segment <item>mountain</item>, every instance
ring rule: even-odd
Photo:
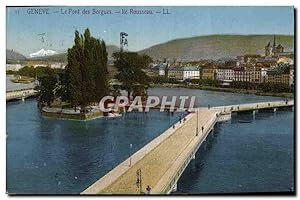
[[[15,50],[10,50],[6,49],[6,60],[9,61],[22,61],[26,60],[26,57],[23,55],[19,53],[14,51]]]
[[[119,47],[118,47],[114,45],[109,45],[105,48],[107,49],[108,57],[110,60],[112,58],[112,54],[115,52],[118,52],[119,51]]]
[[[40,60],[54,62],[67,62],[67,53],[58,53],[54,55],[50,55],[41,57],[33,57],[29,59],[33,60]],[[117,51],[119,50],[119,48],[113,45],[108,45],[107,48],[108,58],[111,59],[112,54]]]
[[[32,53],[30,54],[30,58],[38,57],[49,56],[57,54],[55,51],[51,50],[48,50],[42,49],[34,53]]]
[[[240,55],[249,54],[264,54],[265,47],[269,41],[273,45],[273,39],[274,35],[208,35],[206,36],[202,36],[187,38],[177,39],[153,46],[149,48],[139,51],[139,53],[148,55],[155,59],[165,59],[163,58],[171,59],[192,60],[209,59],[232,58]],[[294,36],[290,35],[276,35],[276,45],[280,44],[284,47],[284,51],[294,51]]]

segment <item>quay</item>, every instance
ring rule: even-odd
[[[27,89],[23,89],[11,91],[7,91],[6,94],[6,101],[18,100],[22,100],[23,101],[27,98],[32,97],[36,95],[36,90],[35,92],[34,88],[29,88]]]
[[[294,101],[276,101],[272,102],[254,103],[237,105],[213,107],[202,107],[195,109],[195,112],[190,113],[183,119],[176,123],[159,136],[150,142],[134,154],[124,161],[82,192],[81,195],[108,194],[167,194],[177,190],[177,182],[191,160],[195,159],[196,153],[202,144],[205,143],[207,136],[213,131],[214,127],[217,122],[225,121],[231,118],[231,113],[238,112],[252,111],[254,115],[259,110],[263,110],[267,109],[275,112],[281,108],[289,107],[293,109],[294,105]]]

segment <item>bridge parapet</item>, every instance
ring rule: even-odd
[[[227,114],[231,112],[237,112],[248,111],[264,109],[268,109],[284,107],[290,107],[294,106],[294,100],[291,100],[287,101],[276,101],[264,102],[256,103],[240,104],[225,106],[219,106],[214,108],[220,110],[222,114]]]
[[[23,90],[10,91],[6,92],[6,101],[17,99],[23,99],[27,98],[31,96],[34,96],[36,93],[37,92],[33,89],[21,89]]]
[[[290,107],[294,105],[294,101],[276,101],[268,102],[245,104],[207,108],[199,108],[194,112],[189,114],[186,121],[177,123],[148,144],[108,173],[81,193],[82,195],[91,194],[138,194],[145,193],[148,186],[151,187],[150,194],[162,194],[169,193],[177,187],[177,182],[191,160],[195,158],[196,153],[211,131],[217,121],[230,116],[232,112],[249,111],[285,107]],[[136,174],[139,169],[142,174],[142,179],[141,188],[137,190],[136,178]],[[132,165],[128,166],[130,158]],[[200,112],[199,118],[197,117]]]

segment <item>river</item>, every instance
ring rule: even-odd
[[[178,120],[183,113],[170,114],[153,111],[147,114],[139,113],[131,113],[116,119],[102,118],[85,122],[61,120],[43,118],[37,109],[36,100],[27,100],[23,102],[11,102],[7,104],[7,192],[12,193],[40,194],[69,193],[78,194],[110,170],[153,139]],[[294,112],[288,110],[275,112],[259,112],[253,121],[252,114],[242,114],[233,116],[232,120],[218,125],[208,141],[198,152],[195,161],[192,161],[178,183],[178,193],[259,192],[289,191],[294,185],[293,145],[294,129]],[[186,89],[153,88],[149,90],[149,95],[177,95],[197,96],[196,106],[219,105],[225,105],[275,100],[279,100],[283,98]],[[239,119],[245,119],[252,123],[239,123]]]

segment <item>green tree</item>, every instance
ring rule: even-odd
[[[82,91],[82,82],[81,67],[82,63],[80,63],[80,59],[84,58],[83,57],[82,39],[81,38],[78,31],[76,31],[75,34],[75,41],[74,39],[75,45],[70,49],[68,49],[68,63],[65,70],[66,74],[66,93],[64,100],[70,103],[71,103],[71,105],[75,110],[76,111],[78,106],[81,105],[82,101],[82,96],[85,95],[81,93]]]
[[[52,101],[55,99],[55,90],[57,86],[57,76],[54,74],[49,74],[39,78],[39,87],[38,85],[36,89],[39,91],[39,103],[44,104],[42,105],[46,104],[48,107],[52,107],[51,106]]]
[[[122,84],[124,89],[128,92],[128,96],[129,98],[132,91],[135,95],[137,95],[145,92],[142,90],[144,90],[148,87],[149,79],[149,78],[143,69],[145,69],[149,64],[152,60],[149,56],[145,55],[140,55],[134,52],[117,52],[113,54],[114,62],[114,66],[118,69],[118,73],[116,77]]]
[[[75,43],[73,47],[68,50],[68,64],[66,68],[66,91],[67,95],[64,95],[74,108],[76,111],[76,107],[80,106],[82,112],[86,112],[88,106],[94,103],[98,103],[102,97],[109,93],[109,89],[107,67],[107,54],[106,49],[105,42],[99,39],[97,39],[91,36],[89,29],[85,29],[84,35],[80,35],[78,31],[75,32]]]

